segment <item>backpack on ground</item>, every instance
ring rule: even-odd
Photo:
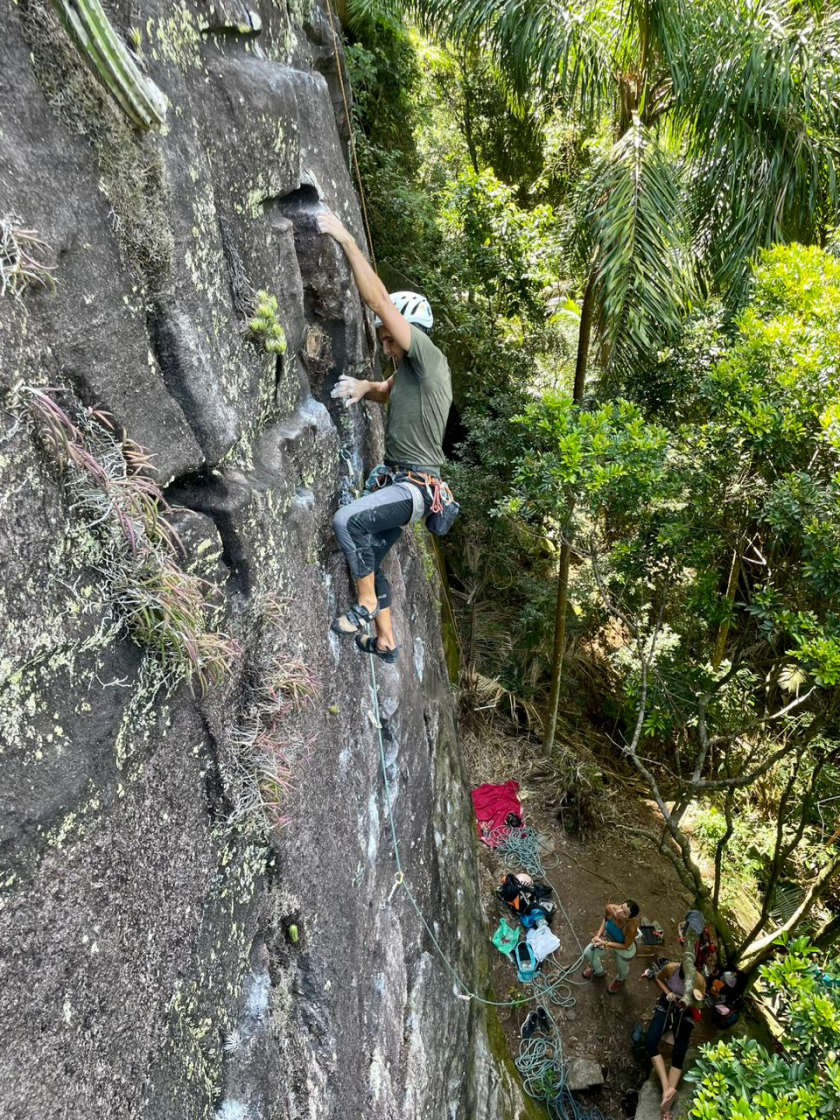
[[[535,899],[531,885],[522,883],[515,874],[509,873],[502,882],[496,893],[498,898],[508,906],[514,915],[520,918],[530,910],[534,903]]]

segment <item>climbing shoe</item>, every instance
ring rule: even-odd
[[[615,994],[623,987],[624,981],[616,977],[610,984],[607,988],[607,991],[611,994]]]
[[[521,1032],[522,1039],[526,1041],[530,1039],[537,1030],[540,1029],[540,1022],[536,1011],[532,1011],[528,1015],[522,1025]]]
[[[330,625],[330,629],[335,633],[341,636],[349,636],[357,633],[360,628],[371,621],[379,612],[378,605],[372,612],[360,604],[355,603],[341,615],[335,618]]]
[[[591,966],[589,966],[583,970],[582,977],[587,980],[598,979],[603,979],[607,973],[604,972],[596,973]]]
[[[544,1007],[540,1006],[537,1009],[536,1013],[538,1017],[540,1029],[546,1033],[551,1033],[551,1023],[548,1015]]]
[[[391,664],[396,662],[398,658],[398,647],[391,649],[380,649],[378,645],[378,638],[365,634],[357,632],[355,636],[355,643],[360,650],[366,653],[376,656],[386,663]]]

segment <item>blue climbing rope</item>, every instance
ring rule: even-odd
[[[568,1086],[560,1032],[549,1008],[568,1010],[576,1003],[570,986],[581,982],[571,978],[583,962],[583,949],[567,912],[556,889],[551,887],[579,948],[580,955],[572,965],[563,967],[553,962],[545,964],[530,983],[532,994],[515,1000],[499,1001],[486,999],[471,989],[452,965],[423,913],[404,872],[392,806],[380,712],[374,658],[370,658],[372,704],[378,738],[387,812],[391,832],[396,870],[391,896],[400,888],[404,891],[440,958],[455,982],[459,998],[498,1008],[519,1007],[524,1003],[535,1002],[546,1012],[551,1028],[550,1037],[532,1037],[521,1042],[515,1065],[523,1079],[523,1089],[531,1098],[544,1102],[552,1120],[612,1120],[598,1108],[586,1106],[575,1100]],[[545,871],[559,867],[559,858],[554,853],[554,862],[548,862],[552,854],[548,841],[535,830],[525,827],[520,829],[503,830],[507,835],[498,837],[497,849],[508,868],[523,867],[531,876],[540,878],[550,884]]]

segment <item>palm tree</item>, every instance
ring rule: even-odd
[[[823,241],[836,217],[840,103],[840,16],[820,0],[413,0],[409,6],[424,28],[463,46],[481,45],[493,53],[514,90],[540,99],[559,98],[568,113],[586,121],[605,120],[612,135],[582,187],[575,240],[583,288],[573,399],[583,400],[592,331],[597,333],[604,372],[616,375],[638,366],[675,336],[698,287],[738,297],[759,248],[784,240]],[[571,544],[566,531],[561,549],[556,602],[553,669],[544,747],[553,750],[563,660]],[[353,0],[354,10],[380,8],[390,0]]]

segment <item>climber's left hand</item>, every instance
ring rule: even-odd
[[[318,214],[316,219],[319,232],[329,235],[340,245],[344,247],[354,244],[353,237],[337,217],[329,211],[325,210]]]

